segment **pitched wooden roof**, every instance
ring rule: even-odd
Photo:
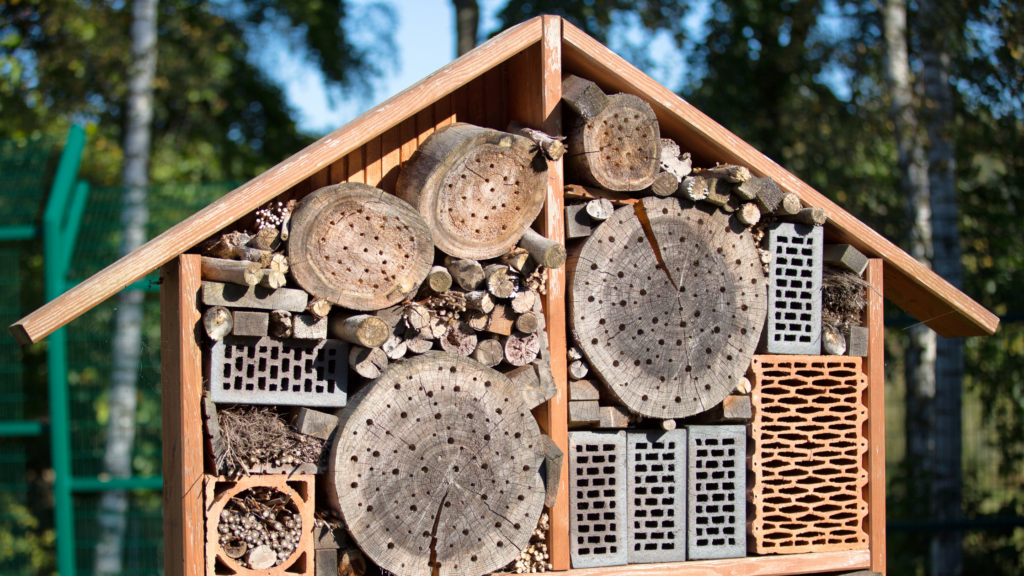
[[[541,16],[513,27],[248,182],[9,327],[21,344],[36,342],[185,251],[353,151],[538,42],[545,32]],[[833,241],[851,244],[869,256],[884,259],[885,297],[945,337],[993,334],[999,324],[997,317],[836,204],[570,23],[561,20],[561,70],[595,81],[608,92],[629,92],[650,102],[661,125],[662,136],[675,139],[698,160],[747,165],[755,175],[773,177],[784,190],[797,193],[805,204],[826,208],[829,215],[828,231]]]

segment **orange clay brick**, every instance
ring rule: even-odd
[[[753,504],[753,516],[749,523],[748,549],[759,554],[788,554],[863,549],[869,548],[864,523],[868,510],[862,491],[869,481],[865,465],[867,446],[865,430],[868,414],[862,398],[868,382],[861,369],[862,358],[827,356],[755,356],[752,362],[752,401],[755,413],[751,428],[754,450],[749,462],[753,478],[748,500]]]
[[[234,478],[205,476],[206,542],[206,576],[225,574],[240,576],[314,576],[314,475],[256,475]],[[297,548],[288,560],[280,565],[267,570],[252,570],[243,567],[225,554],[219,542],[218,526],[220,515],[229,499],[251,487],[271,487],[289,496],[300,513],[302,521],[302,533]]]

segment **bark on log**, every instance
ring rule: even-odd
[[[464,356],[470,356],[476,350],[478,341],[476,334],[465,322],[457,321],[451,323],[443,336],[439,339],[442,349],[447,352],[454,353]]]
[[[554,269],[560,268],[565,262],[566,258],[566,248],[554,240],[548,239],[529,228],[523,236],[519,244],[519,246],[527,250],[531,256],[538,264],[547,268]]]
[[[802,208],[797,214],[789,215],[779,215],[778,219],[782,221],[793,222],[813,226],[823,226],[827,221],[827,213],[823,208],[815,207]]]
[[[381,349],[390,360],[397,360],[403,358],[407,352],[408,348],[405,339],[393,333],[382,346]]]
[[[781,215],[792,215],[798,213],[802,208],[802,204],[798,195],[790,192],[784,194],[777,208],[775,213]]]
[[[373,379],[378,378],[383,371],[389,364],[387,356],[381,348],[369,348],[361,346],[352,346],[349,355],[349,366],[359,375],[369,379]]]
[[[525,290],[517,293],[511,301],[512,310],[516,313],[520,314],[524,314],[533,310],[538,299],[536,293],[530,290]]]
[[[694,175],[684,178],[680,183],[678,189],[678,195],[683,198],[690,201],[695,202],[703,200],[708,197],[709,188],[707,179],[698,175]]]
[[[269,335],[278,338],[291,338],[293,334],[293,317],[291,312],[280,310],[270,311],[269,318]]]
[[[529,364],[535,360],[539,353],[541,344],[540,339],[536,333],[529,334],[520,332],[514,332],[507,336],[501,336],[500,339],[503,345],[505,361],[514,366],[523,366]]]
[[[260,283],[262,277],[261,272],[262,268],[259,263],[208,257],[204,255],[201,259],[201,278],[205,280],[230,283],[245,286],[254,286]]]
[[[397,196],[408,202],[422,214],[433,235],[433,241],[440,250],[454,257],[481,260],[500,256],[516,243],[524,231],[537,217],[545,201],[548,175],[547,163],[532,141],[523,137],[466,124],[456,123],[437,130],[423,142],[403,168],[397,181]]]
[[[210,308],[204,313],[203,320],[205,332],[210,339],[216,341],[231,333],[233,325],[233,318],[231,312],[227,308],[220,306],[215,306]]]
[[[479,291],[468,292],[466,295],[466,304],[467,308],[488,314],[495,308],[495,302],[491,297],[490,293],[484,290],[477,290]]]
[[[322,188],[307,196],[297,204],[292,220],[288,252],[293,276],[300,286],[315,297],[322,297],[335,304],[353,310],[366,311],[382,309],[397,303],[412,295],[430,271],[434,255],[431,232],[422,218],[412,206],[389,194],[365,184],[346,183]]]
[[[680,146],[674,141],[670,139],[662,138],[661,143],[660,168],[664,172],[671,173],[675,178],[677,184],[684,178],[690,174],[692,170],[692,161],[689,153],[681,153]]]
[[[569,319],[591,369],[629,410],[648,417],[664,419],[687,417],[715,404],[731,392],[737,379],[745,373],[757,344],[766,314],[766,287],[759,255],[749,231],[725,213],[676,199],[643,198],[639,215],[632,207],[620,209],[580,246],[567,266],[570,291]]]
[[[448,256],[446,259],[446,265],[454,281],[465,291],[472,291],[478,289],[484,280],[483,268],[478,261],[470,259],[454,259]]]
[[[524,333],[535,333],[539,328],[540,323],[536,314],[532,312],[527,312],[520,315],[516,320],[514,324],[515,329]]]
[[[667,172],[660,172],[654,178],[651,184],[644,192],[652,194],[659,197],[666,197],[674,195],[677,191],[679,186],[680,180],[675,177],[674,174]]]
[[[441,294],[446,292],[451,288],[453,280],[448,270],[443,266],[433,266],[428,274],[425,285],[431,291],[436,294]]]
[[[479,340],[476,348],[472,354],[472,358],[484,365],[490,367],[496,366],[503,360],[504,354],[503,348],[501,344],[498,340],[491,338]]]
[[[571,76],[564,81],[563,100],[574,110],[581,110],[570,121],[567,144],[569,150],[565,158],[565,167],[577,182],[615,191],[638,191],[649,187],[660,168],[660,127],[650,105],[634,95],[618,94],[603,98],[599,88]]]
[[[385,570],[405,576],[480,574],[496,571],[518,557],[536,528],[545,499],[545,486],[539,473],[545,454],[539,426],[509,379],[499,372],[456,354],[438,353],[421,356],[390,367],[378,379],[352,396],[340,420],[330,459],[326,492],[329,505],[341,514],[354,541],[373,562]]]
[[[385,322],[376,316],[364,315],[336,315],[329,318],[329,331],[335,337],[357,345],[369,348],[380,347],[392,333]]]
[[[745,203],[739,209],[736,214],[741,223],[747,226],[753,226],[760,220],[761,212],[757,205],[753,203]]]
[[[726,182],[737,184],[748,181],[751,177],[750,170],[743,166],[733,165],[721,165],[703,170],[702,169],[701,174],[707,177],[723,180]]]
[[[210,257],[224,259],[234,258],[235,248],[239,246],[244,246],[251,240],[251,236],[243,232],[229,232],[222,235],[211,245],[205,251],[206,255]]]
[[[730,186],[721,182],[717,179],[711,178],[704,178],[707,185],[707,195],[704,199],[705,202],[712,204],[721,208],[726,209],[731,197],[730,191]]]

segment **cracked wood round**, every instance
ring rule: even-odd
[[[433,244],[430,231],[423,219],[409,204],[376,188],[361,183],[344,183],[319,189],[298,203],[291,219],[288,253],[292,276],[305,291],[345,308],[362,311],[383,309],[405,299],[423,282],[431,268],[433,259]]]
[[[411,204],[422,214],[431,230],[436,247],[453,257],[480,260],[498,257],[513,247],[540,212],[546,196],[547,164],[532,141],[523,137],[467,124],[457,123],[439,129],[426,140],[403,167],[397,183],[397,195]]]
[[[540,429],[518,390],[505,375],[457,354],[434,352],[391,366],[382,376],[353,396],[341,419],[331,455],[327,493],[330,505],[341,513],[355,542],[377,565],[399,576],[457,575],[474,576],[495,571],[518,557],[536,527],[543,505],[546,491],[538,470],[543,458]]]
[[[706,411],[725,399],[748,368],[758,342],[766,314],[766,287],[758,253],[749,232],[734,217],[678,199],[645,198],[640,205],[621,207],[587,239],[570,260],[570,318],[581,349],[591,368],[629,410],[654,418],[680,418]]]
[[[567,145],[566,166],[577,182],[614,191],[640,191],[650,186],[660,170],[660,127],[651,106],[636,96],[625,94],[617,94],[609,97],[607,106],[590,121],[577,116],[569,131]]]

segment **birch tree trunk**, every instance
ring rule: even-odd
[[[923,116],[927,136],[932,228],[932,265],[935,272],[958,288],[962,285],[956,192],[956,161],[952,130],[954,125],[953,92],[950,82],[951,58],[947,38],[962,34],[955,23],[961,20],[949,12],[950,5],[934,0],[921,0],[918,5],[924,101]],[[941,522],[954,522],[962,518],[962,412],[963,344],[960,338],[937,338],[935,367],[934,428],[934,463],[930,508],[930,516]],[[963,573],[962,531],[939,531],[932,539],[930,547],[931,576],[958,576]]]
[[[145,243],[148,212],[146,202],[153,108],[153,85],[156,69],[157,47],[157,0],[134,0],[132,5],[131,58],[128,80],[129,90],[126,107],[123,180],[125,195],[123,199],[121,257]],[[137,397],[136,384],[141,346],[144,292],[136,290],[120,292],[118,299],[112,355],[113,362],[104,466],[105,473],[116,478],[131,478]],[[128,495],[127,491],[107,491],[100,498],[98,514],[99,533],[96,546],[95,571],[96,575],[113,575],[122,573],[123,544],[127,529]]]
[[[477,39],[479,20],[479,6],[477,0],[452,0],[455,9],[457,42],[457,56],[461,56],[474,48],[477,44]]]

